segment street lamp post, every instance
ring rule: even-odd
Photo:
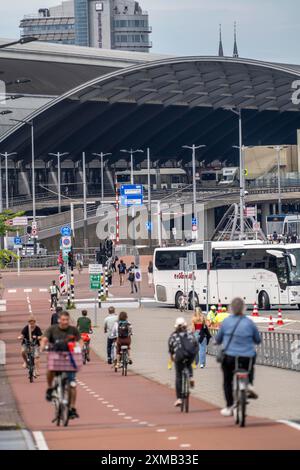
[[[31,121],[22,120],[14,119],[10,119],[10,121],[12,121],[28,125],[31,129],[31,150],[32,170],[32,203],[33,221],[35,224],[36,220],[36,206],[35,185],[35,155],[34,134],[34,124],[33,120]]]
[[[131,164],[131,183],[133,186],[134,182],[134,154],[139,153],[144,153],[144,151],[140,149],[134,150],[132,149],[128,150],[124,150],[124,149],[120,152],[130,154]]]
[[[16,41],[10,42],[11,43],[0,44],[0,49],[3,49],[10,46],[14,45],[18,45],[18,44],[22,45],[28,43],[33,42],[38,40],[38,38],[34,37],[29,37],[29,36],[20,39]]]
[[[205,146],[207,145],[201,145],[197,146],[194,144],[191,146],[186,145],[181,148],[193,150],[192,151],[192,162],[193,182],[193,217],[196,217],[196,211],[197,195],[196,176],[196,150],[207,147]],[[197,224],[198,226],[198,221]]]
[[[5,159],[5,181],[6,201],[6,209],[9,209],[9,191],[8,172],[8,158],[14,155],[17,155],[17,153],[15,152],[10,153],[6,152],[4,153],[0,153],[0,157],[4,157]],[[2,173],[0,168],[0,172],[1,188],[0,187],[1,195],[1,204],[0,202],[1,209],[1,213],[3,210],[2,191]]]
[[[61,158],[69,154],[69,152],[66,152],[62,153],[59,152],[55,153],[49,153],[50,156],[54,156],[57,158],[58,174],[58,211],[60,214],[61,210]]]
[[[287,146],[268,146],[268,148],[273,149],[276,151],[277,159],[277,173],[278,193],[278,214],[280,215],[282,211],[282,203],[281,184],[281,150],[288,148]]]
[[[245,177],[244,156],[244,152],[245,148],[242,143],[243,139],[242,126],[242,111],[240,108],[237,110],[229,107],[229,110],[238,116],[239,122],[239,147],[235,147],[239,149],[239,158],[240,180],[240,234],[242,240],[245,233],[244,216],[245,198]]]
[[[112,155],[112,153],[105,153],[101,152],[100,154],[98,153],[94,153],[91,155],[100,157],[101,167],[101,202],[103,205],[104,199],[104,157]]]

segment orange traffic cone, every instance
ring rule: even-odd
[[[255,301],[253,307],[252,317],[259,317],[259,313],[258,309],[257,304]]]
[[[279,326],[283,326],[284,324],[282,316],[282,311],[279,307],[278,313],[278,317],[277,324]]]
[[[274,327],[273,318],[271,314],[270,316],[269,322],[269,326],[268,330],[269,332],[273,332],[274,331]]]

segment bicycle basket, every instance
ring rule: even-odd
[[[52,351],[48,353],[48,371],[65,372],[77,372],[82,366],[82,353],[76,353]]]

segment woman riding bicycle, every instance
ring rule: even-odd
[[[232,416],[234,400],[233,395],[233,380],[236,363],[236,357],[238,360],[238,367],[242,369],[249,370],[250,365],[248,392],[248,398],[259,398],[253,387],[254,373],[254,367],[256,355],[256,346],[261,343],[261,339],[259,331],[253,321],[244,315],[245,309],[245,302],[240,298],[232,299],[231,308],[232,315],[225,319],[215,339],[216,343],[223,346],[224,358],[223,356],[222,367],[224,378],[224,391],[226,402],[226,407],[221,410],[221,414],[226,417]]]
[[[122,346],[128,346],[128,352],[129,364],[133,364],[130,355],[130,349],[132,333],[132,328],[131,324],[128,320],[128,314],[125,312],[120,312],[117,322],[114,325],[112,331],[112,337],[116,338],[116,351],[117,355],[116,362],[116,367],[118,368],[120,367],[121,351]]]

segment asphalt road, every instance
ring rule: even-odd
[[[91,363],[84,367],[78,375],[78,408],[80,419],[71,422],[68,428],[58,428],[51,423],[53,416],[53,406],[45,401],[45,353],[42,358],[42,375],[34,384],[30,384],[21,365],[20,347],[17,337],[21,329],[25,325],[30,311],[35,315],[42,330],[48,326],[50,317],[48,293],[41,290],[48,286],[49,275],[45,272],[31,273],[19,280],[15,278],[8,279],[9,288],[17,291],[5,294],[7,301],[6,311],[0,312],[0,331],[7,347],[7,374],[22,417],[26,426],[41,444],[51,449],[205,449],[300,449],[299,430],[272,420],[248,417],[248,426],[242,430],[234,426],[232,419],[224,419],[216,406],[195,398],[191,398],[191,413],[183,414],[173,407],[174,393],[170,388],[159,384],[133,372],[126,378],[114,373],[110,367],[102,361],[93,353]]]

